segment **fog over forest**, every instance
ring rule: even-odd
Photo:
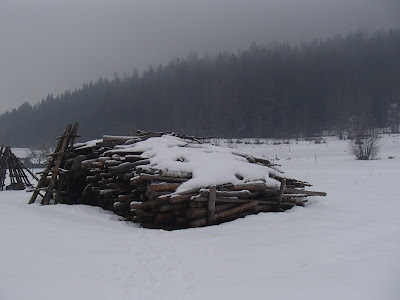
[[[359,128],[390,127],[391,132],[398,132],[400,124],[400,29],[370,33],[362,31],[343,36],[337,35],[331,39],[313,40],[294,47],[284,43],[266,46],[253,43],[245,50],[235,53],[224,50],[213,56],[200,57],[194,54],[185,59],[179,58],[174,59],[164,66],[149,67],[141,74],[137,72],[121,76],[117,74],[111,79],[103,78],[85,84],[79,89],[69,90],[57,95],[50,95],[35,105],[26,102],[17,109],[0,115],[0,140],[4,143],[21,146],[29,146],[52,142],[68,123],[78,121],[81,125],[79,132],[83,139],[99,138],[104,134],[130,135],[133,130],[173,131],[179,133],[200,136],[235,137],[264,137],[287,138],[318,135],[328,131],[342,136]]]
[[[42,0],[33,1],[23,0],[2,0],[0,4],[0,83],[0,112],[19,107],[23,102],[37,103],[49,94],[61,94],[65,91],[80,88],[84,82],[96,81],[100,77],[112,78],[114,73],[131,75],[136,66],[140,73],[150,65],[167,64],[173,58],[185,58],[194,50],[202,57],[207,54],[211,56],[223,50],[235,52],[245,49],[254,41],[258,44],[283,43],[288,41],[293,44],[314,39],[331,37],[339,33],[343,35],[362,29],[373,32],[380,29],[400,28],[400,6],[397,0],[332,0],[286,0],[250,1],[228,0],[212,1],[156,0],[152,1],[144,0],[127,1],[83,0],[58,1]]]

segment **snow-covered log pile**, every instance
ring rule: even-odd
[[[62,203],[83,203],[102,207],[113,211],[127,219],[149,228],[176,229],[217,224],[260,212],[274,212],[287,210],[296,205],[304,205],[308,196],[324,196],[325,193],[304,190],[308,183],[285,177],[277,166],[264,158],[252,156],[237,150],[204,144],[194,138],[178,136],[171,134],[142,132],[138,131],[136,135],[128,137],[103,136],[103,139],[75,145],[65,166],[69,179],[64,181]]]

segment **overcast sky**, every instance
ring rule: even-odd
[[[69,89],[80,88],[84,82],[95,81],[101,76],[112,78],[114,73],[131,73],[136,66],[141,71],[149,65],[165,64],[174,57],[186,57],[192,49],[202,56],[206,53],[211,55],[220,50],[246,49],[252,41],[265,44],[275,41],[281,42],[286,41],[295,42],[363,29],[373,30],[387,28],[400,28],[400,0],[242,0],[89,0],[26,0],[0,0],[0,113],[17,107],[25,101],[36,103],[50,93],[57,94]]]

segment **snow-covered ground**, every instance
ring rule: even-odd
[[[316,197],[305,207],[297,207],[284,213],[262,213],[217,226],[168,232],[141,228],[134,224],[119,221],[117,216],[95,207],[58,205],[53,206],[27,205],[30,195],[22,191],[0,191],[0,299],[175,299],[386,299],[400,299],[400,199],[397,186],[400,182],[400,135],[384,135],[379,161],[356,161],[347,152],[347,143],[332,137],[326,138],[326,143],[316,144],[312,142],[290,140],[290,144],[234,144],[230,146],[272,158],[278,158],[282,170],[297,178],[306,180],[315,185],[312,189],[329,193],[325,198]]]

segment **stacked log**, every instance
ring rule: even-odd
[[[81,203],[98,206],[113,211],[127,220],[139,223],[145,228],[157,228],[170,230],[219,224],[249,215],[264,212],[282,212],[297,205],[304,206],[308,196],[324,196],[326,193],[308,191],[304,189],[309,183],[290,178],[285,178],[281,172],[271,172],[270,178],[281,183],[273,187],[262,179],[257,181],[232,184],[228,182],[224,184],[199,187],[189,190],[178,189],[182,184],[192,179],[192,173],[154,167],[150,159],[141,151],[125,150],[127,145],[132,145],[150,138],[162,136],[166,133],[143,132],[139,131],[135,135],[127,137],[104,136],[102,140],[95,143],[77,144],[71,152],[68,162],[65,167],[65,176],[69,176],[63,188],[65,196],[58,202],[70,204]],[[236,154],[246,158],[249,165],[256,164],[276,169],[276,165],[265,159],[241,153]],[[192,137],[181,137],[191,147],[201,146],[201,142]]]

